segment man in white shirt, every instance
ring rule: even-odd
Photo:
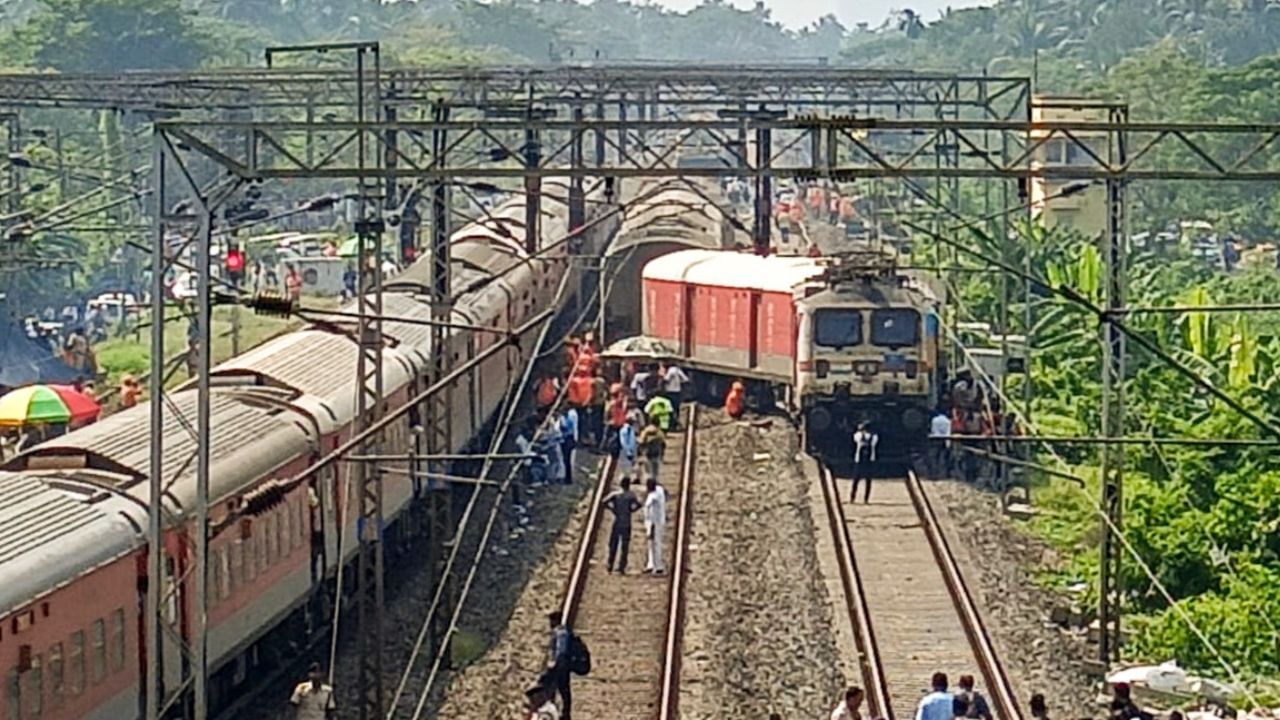
[[[690,382],[689,376],[679,367],[672,365],[670,366],[660,366],[659,372],[662,379],[663,395],[669,400],[673,409],[671,429],[678,429],[680,417],[681,400],[685,386]]]
[[[869,423],[863,421],[859,426],[853,437],[853,475],[850,502],[855,502],[859,481],[865,481],[864,504],[869,502],[869,496],[871,489],[873,466],[877,459],[878,435],[870,430]]]
[[[955,705],[953,695],[947,691],[948,681],[946,673],[938,672],[933,674],[931,684],[932,692],[924,697],[920,702],[914,720],[953,720]]]
[[[861,720],[861,716],[859,712],[859,708],[863,700],[863,691],[857,687],[850,687],[845,691],[843,701],[832,711],[831,720]]]
[[[665,575],[665,566],[663,552],[663,538],[666,521],[666,490],[651,476],[647,482],[647,494],[643,509],[647,543],[647,556],[645,572],[660,575]]]
[[[950,451],[948,439],[951,433],[951,420],[945,411],[940,407],[935,410],[930,422],[930,436],[929,452],[930,462],[929,469],[930,475],[936,478],[946,477],[950,470]]]
[[[295,707],[295,720],[331,720],[336,717],[336,706],[333,696],[333,688],[324,683],[325,677],[318,664],[312,664],[309,673],[309,680],[297,685],[291,697],[291,704]]]

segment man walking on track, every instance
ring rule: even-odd
[[[645,572],[661,576],[665,574],[665,568],[663,552],[663,539],[666,522],[666,490],[651,476],[646,483],[648,491],[644,505],[644,516],[647,544],[647,558]]]
[[[628,562],[631,531],[632,527],[631,515],[642,507],[642,506],[630,489],[630,479],[623,476],[619,489],[610,494],[604,501],[604,505],[614,516],[613,524],[608,546],[607,565],[607,572],[613,573],[615,566],[615,558],[617,561],[617,569],[620,574],[625,574]]]
[[[561,720],[561,716],[553,701],[554,697],[554,688],[540,678],[533,686],[526,690],[527,706],[529,713],[529,720]]]
[[[553,685],[560,696],[563,708],[561,714],[562,720],[570,720],[572,699],[570,683],[571,669],[571,631],[564,625],[561,612],[557,610],[547,614],[551,630],[551,636],[548,648],[547,679]]]
[[[878,436],[869,429],[869,424],[864,421],[859,426],[853,437],[854,452],[853,457],[853,477],[850,498],[850,502],[856,502],[857,489],[860,481],[865,481],[864,503],[869,502],[872,480],[871,471],[876,460],[878,441]]]
[[[931,686],[932,692],[924,697],[920,702],[914,720],[952,720],[955,707],[954,696],[947,691],[948,679],[945,673],[937,672],[932,675]]]

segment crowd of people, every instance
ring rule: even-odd
[[[927,466],[928,475],[935,478],[959,475],[970,484],[987,485],[997,490],[1005,490],[1007,465],[998,459],[1011,456],[1009,439],[1018,436],[1021,431],[1014,413],[1004,411],[999,397],[987,391],[968,369],[958,372],[947,393],[931,417],[929,429],[930,442]]]

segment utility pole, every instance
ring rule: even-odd
[[[357,524],[359,543],[358,575],[359,715],[360,720],[384,720],[382,623],[384,602],[383,487],[381,472],[375,464],[358,463],[354,469],[358,491],[359,518]],[[358,213],[355,228],[357,238],[359,339],[356,434],[362,433],[381,417],[384,399],[381,275],[382,240],[384,225],[378,200],[382,190],[377,179],[362,172],[359,180]],[[375,43],[356,43],[357,123],[368,121],[370,93],[375,102],[372,111],[376,116],[381,100],[379,44]],[[357,138],[357,160],[362,171],[368,170],[371,157],[367,134],[362,129]],[[362,444],[361,454],[380,454],[379,440],[375,438]],[[372,93],[365,77],[372,56]],[[372,156],[375,169],[379,163],[376,151]]]
[[[450,361],[447,351],[449,333],[446,324],[452,317],[451,259],[450,184],[446,178],[434,183],[431,189],[431,248],[430,299],[433,319],[437,324],[432,327],[430,383],[439,382],[448,372]],[[428,463],[428,494],[429,542],[432,554],[433,575],[437,583],[451,583],[443,571],[455,542],[450,484],[442,479],[448,468],[444,461],[435,460]],[[453,452],[451,414],[453,393],[448,388],[426,399],[427,453],[438,456]],[[453,613],[453,589],[447,587],[442,594],[441,612],[436,613],[430,635],[432,651],[442,654],[447,667],[451,649],[442,646],[447,642],[449,619]],[[448,138],[444,129],[432,131],[432,162],[439,167],[446,167]],[[441,102],[433,106],[433,119],[439,123],[447,122],[449,115],[449,107]]]
[[[1124,453],[1122,444],[1108,443],[1101,447],[1101,506],[1104,513],[1099,574],[1099,659],[1104,668],[1119,657],[1121,638],[1121,618],[1124,590],[1121,572],[1122,544],[1117,536],[1122,530]],[[1105,307],[1109,312],[1124,308],[1126,302],[1127,242],[1125,180],[1110,177],[1106,182],[1107,204],[1107,226],[1102,239],[1102,254],[1104,262]],[[1104,322],[1101,329],[1103,346],[1102,391],[1102,435],[1109,440],[1124,435],[1124,393],[1126,350],[1125,334],[1113,322]],[[1110,161],[1122,165],[1126,162],[1126,137],[1122,129],[1108,133]],[[1128,123],[1128,111],[1124,106],[1110,109],[1110,123]]]

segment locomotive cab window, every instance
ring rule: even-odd
[[[863,344],[863,319],[861,310],[845,308],[827,308],[817,310],[814,314],[814,324],[813,341],[816,346],[839,349]]]
[[[875,346],[894,348],[913,346],[919,341],[920,316],[916,311],[908,308],[874,310],[872,314],[871,325],[871,341]]]

